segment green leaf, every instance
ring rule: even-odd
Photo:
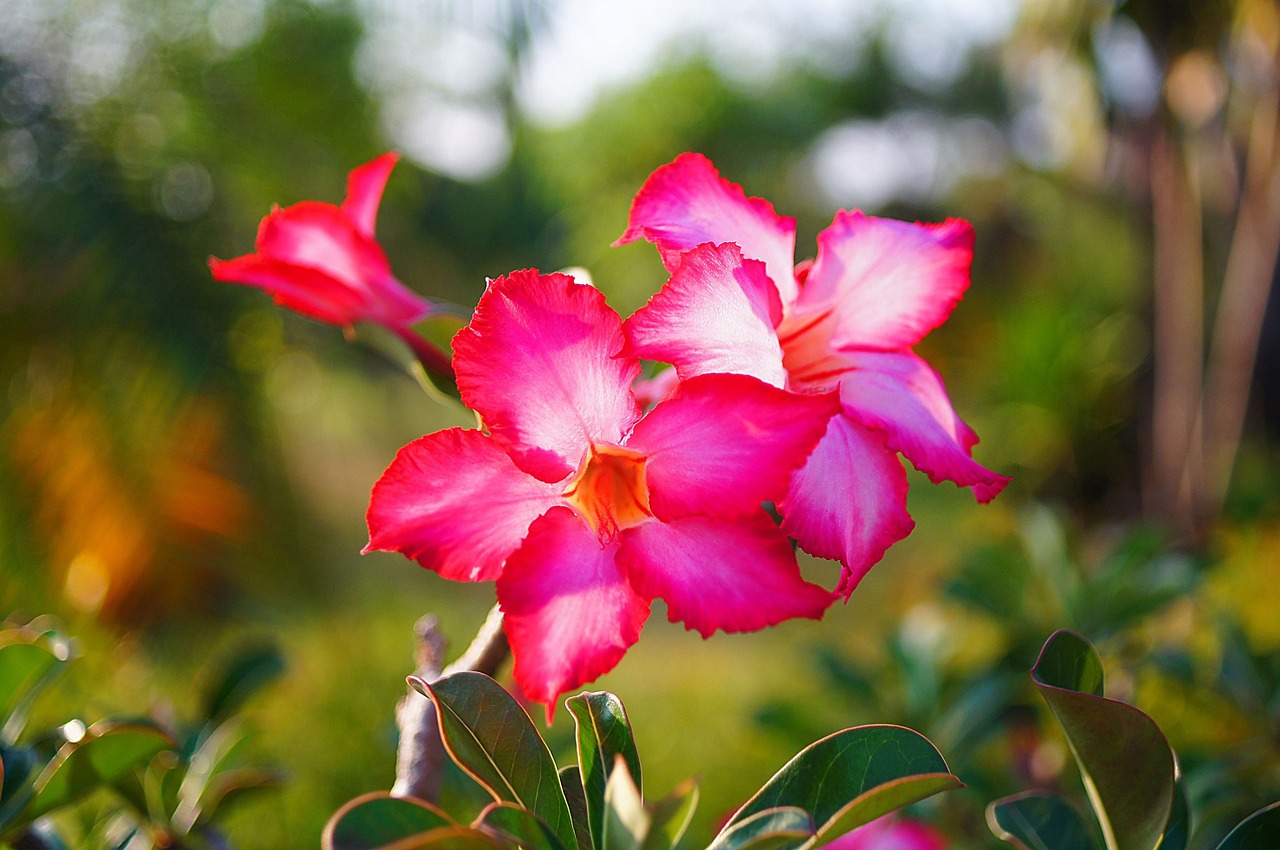
[[[580,770],[576,764],[562,768],[559,772],[561,786],[570,810],[578,850],[593,850],[594,846],[590,830],[586,800]]]
[[[639,790],[631,776],[624,759],[618,756],[610,773],[604,796],[605,812],[601,848],[605,850],[637,850],[642,846],[651,826],[651,817],[644,805]]]
[[[468,671],[448,676],[429,684],[415,677],[410,677],[410,683],[434,701],[437,707],[442,738],[452,759],[494,796],[495,800],[516,803],[528,809],[544,821],[566,848],[577,846],[572,819],[555,764],[547,747],[523,709],[496,681],[482,674]]]
[[[219,721],[237,712],[251,695],[283,674],[286,668],[284,657],[275,646],[266,646],[246,650],[233,659],[228,665],[215,687],[211,688],[206,698],[205,716],[211,722]]]
[[[1061,726],[1080,769],[1087,792],[1109,850],[1155,850],[1168,824],[1173,805],[1175,770],[1173,754],[1162,732],[1151,718],[1131,705],[1103,698],[1102,664],[1093,647],[1081,636],[1063,629],[1050,636],[1030,674]]]
[[[651,823],[642,845],[642,850],[669,850],[677,845],[691,822],[699,797],[698,785],[692,780],[687,780],[650,808]]]
[[[219,773],[207,786],[193,815],[191,828],[196,829],[210,823],[230,806],[242,799],[266,791],[281,788],[285,779],[278,771],[254,767],[244,767]]]
[[[388,792],[374,792],[351,800],[337,811],[327,823],[322,835],[322,847],[326,850],[374,850],[378,848],[401,848],[401,842],[419,841],[424,834],[436,829],[459,827],[447,815],[428,803],[415,799],[392,797]],[[417,847],[426,845],[408,843],[404,847]]]
[[[707,850],[774,850],[781,847],[794,846],[816,836],[816,829],[812,816],[804,809],[789,806],[765,809],[727,826],[717,835]]]
[[[517,845],[526,850],[567,850],[552,831],[535,815],[523,808],[511,803],[499,802],[492,804],[483,812],[473,826],[495,833],[509,843]]]
[[[192,811],[204,807],[202,798],[215,776],[232,760],[234,755],[241,747],[245,739],[239,723],[232,718],[217,725],[212,723],[206,724],[195,739],[187,742],[186,759],[187,767],[176,790],[175,805],[184,810]]]
[[[1259,850],[1280,847],[1280,802],[1276,802],[1252,814],[1234,828],[1218,846],[1217,850]]]
[[[49,633],[37,633],[19,629],[0,632],[0,742],[12,743],[20,733],[26,708],[38,694],[42,687],[53,679],[70,656],[70,649],[64,641]]]
[[[606,783],[616,757],[621,756],[625,761],[637,788],[643,788],[640,763],[623,703],[615,695],[605,692],[585,692],[566,700],[565,704],[575,719],[578,756],[593,843],[597,848],[603,846],[602,835],[604,816],[604,799]]]
[[[1190,839],[1190,815],[1189,806],[1183,781],[1180,777],[1176,782],[1171,813],[1159,850],[1186,850]]]
[[[1104,695],[1104,674],[1101,658],[1091,644],[1078,634],[1067,630],[1059,630],[1048,639],[1031,673],[1036,682],[1100,697]]]
[[[73,801],[99,787],[110,784],[133,770],[144,766],[160,753],[174,749],[177,743],[167,732],[155,725],[139,721],[118,722],[102,721],[89,728],[79,741],[65,743],[35,781],[36,795],[27,814],[32,819]]]
[[[946,790],[963,787],[963,783],[950,773],[945,761],[928,739],[904,726],[872,725],[843,730],[809,745],[789,762],[729,820],[729,827],[759,812],[780,807],[797,807],[809,813],[817,826],[816,834],[802,845],[807,848],[816,847],[882,815]]]
[[[1039,792],[1026,792],[997,800],[988,805],[986,815],[989,828],[997,837],[1022,850],[1096,850],[1096,845],[1082,814],[1064,799],[1054,794]]]

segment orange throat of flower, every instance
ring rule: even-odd
[[[788,388],[797,391],[824,390],[834,388],[840,375],[848,371],[852,364],[847,356],[834,349],[831,342],[836,320],[833,310],[827,309],[822,312],[788,316],[778,330],[779,340],[783,355],[783,363],[788,375]]]
[[[619,531],[639,524],[652,516],[645,473],[646,460],[643,455],[621,447],[593,445],[578,472],[570,481],[562,495],[600,538],[602,542],[613,538]]]

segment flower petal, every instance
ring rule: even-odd
[[[784,305],[789,305],[796,297],[797,287],[793,272],[795,241],[795,219],[778,216],[769,202],[760,198],[748,198],[741,187],[722,178],[710,160],[701,154],[685,153],[651,173],[633,202],[628,229],[615,244],[624,244],[643,238],[656,244],[669,271],[679,266],[680,254],[703,243],[735,242],[747,257],[764,262],[769,276],[777,287]]]
[[[393,277],[386,257],[378,243],[360,232],[338,207],[328,204],[306,201],[273,212],[261,222],[257,240],[257,249],[260,254],[293,265],[313,268],[341,281],[364,298],[364,305],[357,319],[377,322],[394,328],[405,327],[421,319],[431,311],[430,303],[408,289]]]
[[[890,546],[909,535],[915,525],[905,509],[909,482],[898,455],[887,447],[883,435],[841,416],[832,418],[826,433],[802,468],[793,478],[787,496],[779,506],[783,517],[782,529],[797,541],[803,550],[815,556],[840,561],[844,567],[837,591],[847,599],[863,576],[879,561]]]
[[[961,486],[972,486],[977,501],[990,502],[1011,480],[988,470],[971,459],[971,449],[978,441],[976,434],[956,415],[939,376],[923,359],[910,352],[846,351],[856,366],[841,379],[840,394],[849,416],[867,426],[882,430],[890,448],[903,454],[933,481],[950,480]]]
[[[510,557],[497,585],[498,599],[505,616],[505,628],[514,656],[514,677],[527,696],[550,707],[562,693],[594,680],[615,667],[628,648],[637,642],[650,605],[633,591],[616,559],[617,543],[602,547],[596,536],[571,509],[555,507],[534,522],[523,545]]]
[[[256,245],[258,253],[294,264],[319,269],[343,280],[357,290],[365,288],[365,281],[390,275],[389,263],[378,244],[358,231],[348,217],[335,205],[313,201],[304,201],[287,207],[273,210],[260,224]]]
[[[271,294],[277,303],[320,321],[341,325],[351,324],[359,318],[365,303],[362,294],[354,291],[344,282],[315,269],[294,265],[257,254],[251,254],[224,261],[216,258],[209,258],[209,266],[214,279],[224,282],[255,286]]]
[[[949,845],[945,836],[926,824],[901,818],[895,813],[890,813],[863,825],[831,842],[832,850],[947,850]]]
[[[341,208],[358,231],[370,239],[374,237],[376,219],[380,201],[390,174],[398,159],[398,153],[389,152],[351,171],[347,183],[347,194]]]
[[[754,376],[777,387],[785,386],[786,374],[775,328],[783,316],[777,292],[760,261],[744,259],[739,248],[732,243],[720,245],[703,244],[684,254],[670,281],[624,324],[630,352],[642,358],[672,363],[682,379],[705,373],[734,373]]]
[[[565,274],[542,275],[528,269],[491,281],[478,303],[471,323],[454,337],[454,363],[459,391],[465,404],[479,413],[492,434],[522,469],[546,481],[560,481],[575,470],[592,442],[619,444],[641,414],[630,387],[641,367],[635,357],[617,357],[624,344],[620,319],[595,288],[578,284]]]
[[[637,424],[626,446],[647,456],[645,470],[651,508],[661,520],[697,514],[726,517],[757,512],[761,502],[779,499],[785,493],[792,473],[803,463],[840,407],[835,394],[800,395],[775,388],[749,376],[719,374],[697,376],[681,382],[674,393]]]
[[[517,549],[533,521],[555,504],[564,504],[556,488],[522,472],[493,440],[477,431],[453,428],[422,437],[402,448],[373,488],[367,516],[370,540],[364,551],[397,551],[452,580],[483,581],[497,579],[505,560]]]
[[[945,321],[968,287],[974,239],[973,229],[966,220],[950,219],[938,224],[921,224],[867,216],[859,212],[841,211],[818,238],[818,255],[797,301],[797,315],[818,315],[831,310],[834,320],[830,343],[833,349],[853,345],[870,348],[895,349],[911,347]]]
[[[662,598],[667,602],[670,620],[709,637],[717,628],[729,632],[755,631],[793,617],[820,618],[835,597],[829,591],[803,580],[791,544],[764,511],[758,508],[755,513],[731,522],[698,516],[668,522],[650,521],[623,531],[619,556],[636,591],[645,598]]]
[[[648,409],[652,407],[669,396],[675,389],[679,382],[679,376],[674,368],[665,368],[650,377],[640,376],[633,384],[633,392],[637,401],[641,408]]]

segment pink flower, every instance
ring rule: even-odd
[[[478,413],[490,433],[455,428],[428,435],[404,447],[374,487],[368,514],[369,550],[398,551],[449,579],[469,581],[494,580],[513,654],[515,679],[528,697],[543,703],[612,669],[639,635],[654,598],[666,599],[670,617],[703,634],[756,630],[792,617],[819,618],[834,597],[802,579],[790,543],[760,504],[780,496],[840,406],[834,394],[795,395],[742,375],[716,375],[690,379],[645,415],[630,389],[641,367],[637,359],[620,354],[624,344],[620,319],[598,291],[565,275],[520,271],[489,283],[469,325],[454,338],[456,382],[464,403]]]
[[[890,814],[877,819],[834,840],[827,846],[833,850],[947,850],[948,844],[944,836],[927,825]]]
[[[353,170],[348,177],[347,196],[340,206],[308,200],[283,208],[276,208],[261,222],[255,245],[257,252],[225,261],[210,257],[209,265],[215,280],[256,286],[271,294],[277,303],[323,322],[347,327],[361,320],[385,326],[409,343],[428,368],[448,367],[444,357],[408,328],[432,312],[432,304],[400,283],[392,274],[387,257],[373,235],[379,202],[397,156],[393,151]]]
[[[979,501],[990,501],[1010,480],[981,467],[970,455],[978,437],[953,411],[940,377],[910,349],[931,330],[944,322],[968,286],[974,233],[968,223],[953,218],[939,224],[914,224],[841,211],[819,236],[817,260],[794,267],[795,220],[778,216],[766,200],[747,197],[741,187],[721,178],[709,159],[689,152],[653,172],[633,202],[629,227],[618,244],[644,238],[656,244],[672,276],[668,284],[625,324],[631,355],[673,363],[681,380],[715,372],[752,375],[775,386],[802,392],[838,390],[844,406],[780,503],[784,529],[810,554],[841,561],[844,568],[838,589],[847,597],[887,548],[910,533],[913,523],[906,510],[907,478],[896,453],[901,453],[935,482],[946,479],[971,488]]]

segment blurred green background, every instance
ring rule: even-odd
[[[391,147],[404,155],[389,183],[377,230],[399,278],[426,296],[470,307],[489,277],[519,268],[583,267],[625,316],[663,283],[657,252],[645,244],[610,248],[647,173],[687,149],[706,152],[727,176],[799,220],[798,257],[841,206],[920,221],[965,216],[978,230],[972,288],[950,321],[920,346],[979,435],[976,458],[1015,481],[991,506],[913,473],[910,507],[918,526],[823,623],[793,622],[761,634],[703,639],[669,623],[659,602],[640,644],[596,687],[618,692],[631,711],[652,797],[694,773],[704,782],[698,839],[808,740],[856,722],[904,722],[932,737],[970,788],[920,809],[961,847],[991,847],[981,816],[988,799],[1033,785],[1072,785],[1071,766],[1024,674],[1053,628],[1081,628],[1115,666],[1107,681],[1158,719],[1182,756],[1202,818],[1227,822],[1280,796],[1280,442],[1280,312],[1268,307],[1280,234],[1280,162],[1276,124],[1280,14],[1271,0],[964,0],[592,3],[587,0],[5,0],[0,34],[0,612],[57,614],[82,644],[72,683],[38,706],[47,718],[192,711],[209,673],[245,640],[278,642],[288,673],[249,704],[257,758],[285,770],[284,787],[237,810],[226,826],[236,848],[316,847],[323,822],[347,798],[392,784],[395,702],[412,667],[412,622],[433,611],[460,652],[492,603],[492,587],[452,585],[396,555],[361,556],[368,489],[399,446],[427,431],[472,421],[465,411],[422,393],[385,340],[364,332],[350,345],[337,330],[277,309],[258,291],[212,283],[205,258],[245,254],[270,204],[341,199],[346,171]],[[807,560],[806,574],[834,585],[836,566]],[[550,737],[566,747],[572,725],[562,710]]]

